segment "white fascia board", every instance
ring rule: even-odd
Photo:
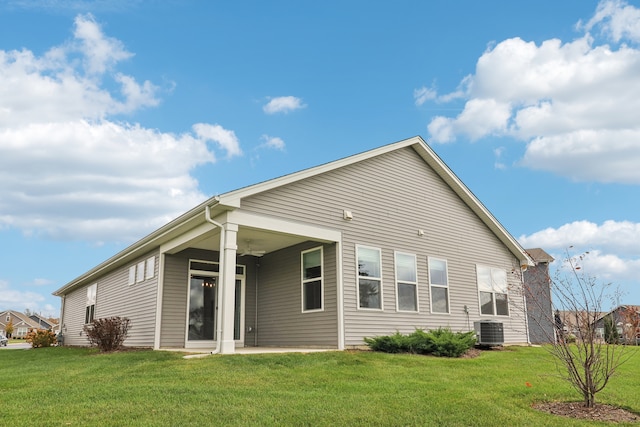
[[[239,210],[235,210],[227,212],[221,216],[216,218],[216,221],[234,223],[240,226],[248,227],[292,235],[301,236],[320,241],[329,242],[339,242],[343,239],[340,231],[322,227],[311,224],[292,221],[270,216],[262,215],[250,212]]]
[[[85,284],[93,280],[97,277],[122,265],[160,246],[165,242],[177,237],[183,232],[182,230],[188,229],[199,223],[205,221],[204,216],[205,206],[209,205],[214,206],[218,205],[218,201],[217,197],[213,197],[194,208],[131,245],[105,261],[52,293],[55,296],[62,296],[77,287]]]
[[[175,253],[188,247],[195,240],[199,240],[204,237],[205,234],[209,233],[217,228],[211,223],[206,222],[164,243],[160,247],[160,253]]]

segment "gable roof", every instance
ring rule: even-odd
[[[621,315],[624,310],[630,309],[636,312],[636,313],[640,313],[640,306],[636,305],[619,305],[611,310],[611,311],[605,313],[601,313],[601,315],[597,318],[596,322],[598,322],[605,318],[605,317],[615,313],[619,312]]]
[[[554,261],[555,259],[545,251],[543,249],[539,248],[533,248],[531,249],[526,249],[526,251],[531,258],[537,263],[549,263]]]
[[[52,294],[59,296],[111,269],[124,264],[180,234],[181,230],[185,230],[205,220],[203,212],[208,207],[223,211],[241,207],[241,199],[298,181],[325,173],[394,151],[411,147],[464,202],[499,239],[523,265],[534,265],[533,260],[519,244],[479,200],[427,144],[421,137],[416,136],[411,138],[300,171],[238,189],[210,198],[169,223],[153,232],[96,267],[57,290]]]
[[[0,317],[1,323],[5,325],[9,322],[6,321],[6,315],[10,315],[20,320],[20,322],[13,322],[13,326],[25,325],[31,328],[37,328],[38,324],[34,322],[34,321],[24,314],[13,310],[6,310],[0,313]]]
[[[37,323],[39,327],[45,326],[47,328],[53,328],[57,323],[45,317],[41,316],[37,314],[32,314],[28,317],[34,322]]]

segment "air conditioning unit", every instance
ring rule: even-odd
[[[487,321],[474,322],[474,327],[476,332],[478,343],[479,345],[495,346],[504,344],[504,333],[503,324],[499,322]]]

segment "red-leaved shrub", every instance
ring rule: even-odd
[[[113,317],[92,320],[90,324],[84,326],[83,330],[86,334],[89,341],[92,346],[97,346],[101,352],[109,352],[117,350],[121,348],[127,336],[130,322],[129,318]]]

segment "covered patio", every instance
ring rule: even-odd
[[[302,222],[273,217],[223,205],[219,203],[206,207],[203,213],[206,222],[193,225],[191,229],[176,230],[176,237],[169,240],[160,247],[161,257],[158,306],[158,321],[154,349],[227,354],[239,353],[320,351],[318,347],[341,348],[339,321],[342,309],[337,300],[342,281],[339,275],[341,232]],[[301,292],[300,253],[309,247],[328,247],[322,253],[331,260],[325,273],[322,298],[327,298],[326,286],[330,284],[330,301],[323,303],[321,313],[305,313],[300,304]],[[313,322],[314,317],[330,315],[325,306],[332,307],[335,326],[333,344],[300,341],[293,329],[302,321]],[[203,319],[196,320],[199,325],[206,323],[209,331],[199,339],[194,339],[194,312],[209,311]],[[208,298],[194,296],[198,288],[209,286]],[[188,270],[191,285],[179,278],[186,265]],[[198,300],[212,307],[193,307]],[[202,266],[211,262],[212,268]],[[277,327],[282,333],[272,332]],[[299,348],[292,343],[303,344]]]

